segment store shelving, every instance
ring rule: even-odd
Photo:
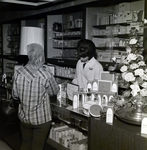
[[[126,43],[129,38],[129,33],[131,28],[134,27],[139,31],[139,36],[142,41],[143,41],[144,31],[143,32],[144,11],[144,0],[139,0],[141,1],[124,2],[116,4],[111,5],[111,4],[105,7],[87,7],[86,10],[86,15],[88,19],[86,21],[86,31],[86,38],[90,39],[95,43],[97,51],[98,56],[98,60],[102,63],[103,67],[107,70],[109,66],[114,64],[113,63],[112,59],[115,55],[115,57],[119,57],[124,56],[124,52],[126,51]],[[103,61],[102,55],[104,55],[105,59]],[[107,56],[107,61],[106,59]]]
[[[78,41],[82,38],[83,34],[83,20],[82,11],[77,11],[79,12],[67,13],[55,15],[48,15],[47,18],[47,62],[51,64],[56,65],[62,68],[63,66],[68,68],[69,71],[68,72],[74,68],[75,68],[78,58],[77,51],[76,49]],[[72,77],[68,77],[74,75],[70,75],[68,76],[67,77],[67,79],[70,79]],[[66,77],[61,75],[61,78],[66,78]],[[60,77],[59,73],[58,75],[57,73],[56,76]],[[72,74],[74,72],[72,72],[68,74]]]

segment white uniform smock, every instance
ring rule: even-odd
[[[87,85],[88,80],[89,81],[93,81],[94,79],[99,80],[100,78],[100,72],[103,71],[103,68],[101,64],[93,57],[86,63],[86,64],[84,68],[83,69],[83,64],[85,63],[81,62],[81,60],[78,61],[76,67],[76,73],[75,77],[72,82],[73,83],[79,85],[79,89],[80,88],[86,89]]]

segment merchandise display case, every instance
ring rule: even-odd
[[[60,106],[56,103],[52,103],[51,105],[52,111],[53,120],[55,123],[52,127],[50,133],[47,143],[54,147],[55,148],[60,150],[64,150],[75,149],[75,146],[77,150],[78,149],[82,148],[83,150],[87,150],[88,144],[88,116],[83,113],[82,110],[78,109],[73,109],[72,106],[64,107]]]

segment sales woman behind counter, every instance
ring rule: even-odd
[[[87,82],[89,81],[93,81],[94,79],[99,80],[100,78],[100,72],[103,71],[103,68],[101,64],[97,61],[96,56],[96,49],[94,44],[91,40],[85,39],[83,39],[79,41],[77,47],[77,51],[80,58],[77,63],[76,68],[76,72],[75,77],[72,82],[73,83],[79,85],[79,88],[84,90],[85,91],[87,86]]]

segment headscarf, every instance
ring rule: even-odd
[[[28,45],[27,46],[28,62],[25,67],[33,74],[35,74],[38,70],[45,62],[44,50],[42,46],[40,44],[34,43],[32,43]]]

